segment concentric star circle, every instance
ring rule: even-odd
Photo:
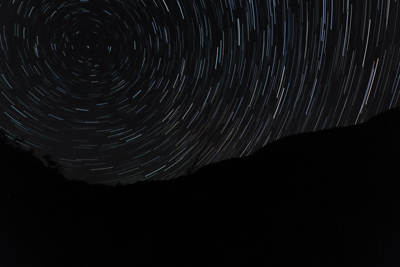
[[[38,154],[49,154],[64,167],[66,177],[101,183],[128,183],[149,179],[169,179],[184,174],[194,164],[196,169],[212,162],[248,155],[270,142],[287,135],[359,123],[380,112],[398,105],[399,33],[397,19],[398,1],[277,1],[239,0],[219,1],[201,0],[107,1],[101,2],[88,0],[63,2],[35,1],[9,1],[0,7],[0,125],[10,138],[17,136],[26,140],[26,148],[34,149]]]

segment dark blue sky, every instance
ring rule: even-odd
[[[169,179],[185,173],[205,146],[196,168],[215,161],[248,155],[270,142],[288,135],[360,123],[385,110],[398,106],[400,70],[398,1],[285,1],[237,0],[222,1],[195,0],[110,1],[99,4],[93,1],[9,1],[0,6],[0,126],[10,138],[17,136],[25,140],[25,145],[40,155],[49,154],[65,168],[65,177],[97,182],[114,182],[129,183],[145,179]]]

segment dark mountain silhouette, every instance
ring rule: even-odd
[[[4,136],[0,140],[0,267],[74,266],[312,266],[400,266],[400,191],[399,168],[400,134],[400,109],[395,108],[384,112],[359,125],[288,136],[269,144],[247,157],[227,160],[205,166],[193,174],[166,181],[140,182],[128,185],[105,186],[64,179],[59,166],[49,156],[43,161],[6,140]]]

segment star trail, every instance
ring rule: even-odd
[[[7,0],[0,3],[0,126],[10,138],[19,137],[26,141],[22,145],[40,155],[49,154],[64,167],[66,177],[99,183],[131,183],[141,180],[169,179],[185,174],[196,160],[196,168],[230,158],[247,156],[268,143],[288,135],[357,124],[383,111],[399,105],[400,58],[399,1],[347,1],[212,0],[183,0],[71,1],[31,1]]]

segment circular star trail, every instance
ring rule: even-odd
[[[183,175],[196,161],[196,169],[207,164],[230,158],[247,156],[268,143],[284,136],[360,123],[385,110],[398,106],[400,73],[399,1],[341,1],[181,0],[81,1],[10,1],[0,5],[0,125],[9,138],[19,137],[25,140],[24,146],[40,154],[49,154],[64,167],[66,177],[98,183],[131,183],[139,180],[168,179]]]

